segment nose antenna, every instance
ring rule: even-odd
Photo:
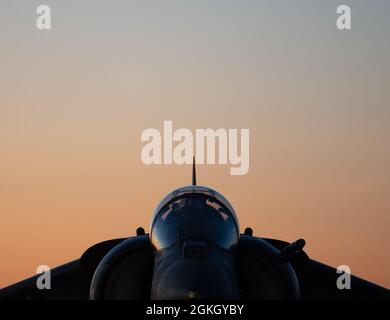
[[[195,187],[196,183],[196,168],[195,157],[193,157],[193,163],[192,178],[192,185],[194,185]]]

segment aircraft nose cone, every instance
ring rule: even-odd
[[[235,274],[228,265],[221,263],[220,259],[179,258],[159,272],[154,278],[152,288],[152,299],[171,300],[206,299],[238,299],[238,292],[235,279]]]

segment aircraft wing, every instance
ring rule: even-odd
[[[38,275],[32,277],[0,290],[0,300],[85,300],[91,297],[95,299],[122,299],[149,300],[153,269],[153,253],[148,234],[134,237],[109,240],[97,244],[91,247],[78,259],[55,268],[51,269],[51,289],[45,289],[39,290],[36,285]],[[353,299],[390,299],[390,290],[351,275],[351,289],[339,290],[336,285],[337,279],[340,275],[334,268],[309,258],[307,254],[302,250],[285,259],[281,259],[281,253],[292,244],[280,240],[259,238],[242,234],[235,254],[240,291],[240,299],[263,299],[298,298],[307,300],[316,299],[348,300]],[[290,284],[298,283],[299,292]],[[99,273],[99,277],[93,276]]]

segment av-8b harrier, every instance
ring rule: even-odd
[[[36,284],[38,275],[0,290],[0,299],[22,300],[27,299],[49,300],[56,299],[100,299],[163,300],[214,299],[222,300],[253,299],[390,299],[390,290],[351,275],[351,289],[340,290],[336,284],[339,274],[336,269],[311,259],[304,251],[305,241],[300,239],[292,243],[279,240],[262,238],[254,236],[251,228],[246,228],[244,233],[240,234],[237,216],[232,206],[226,198],[213,189],[196,185],[195,163],[193,171],[192,185],[180,188],[168,194],[157,207],[153,215],[149,235],[142,228],[138,228],[135,236],[101,242],[87,249],[80,258],[51,270],[51,290],[39,290]]]

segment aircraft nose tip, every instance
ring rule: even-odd
[[[237,290],[235,280],[235,275],[230,269],[218,263],[218,260],[207,258],[209,259],[189,258],[179,258],[164,270],[156,277],[154,279],[152,287],[152,299],[175,300],[188,300],[211,299],[234,299],[238,298]]]

